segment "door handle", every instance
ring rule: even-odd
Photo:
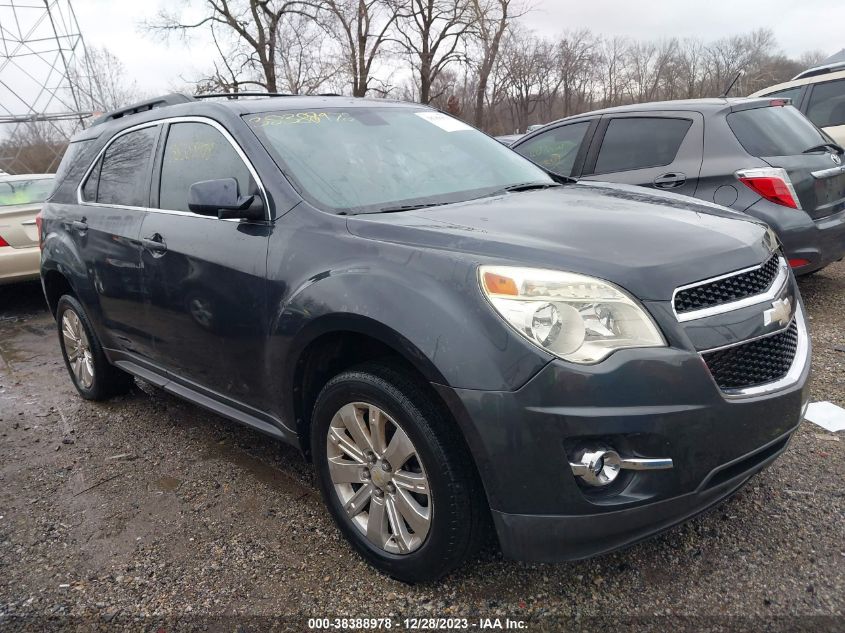
[[[88,225],[86,221],[86,218],[82,218],[82,220],[72,222],[72,228],[79,232],[84,232],[88,230]]]
[[[157,233],[147,238],[142,238],[141,243],[144,248],[154,253],[162,254],[167,251],[167,248],[163,238],[160,234]]]
[[[660,189],[669,189],[679,187],[685,184],[686,180],[685,174],[681,173],[667,173],[656,177],[653,181],[654,187]]]

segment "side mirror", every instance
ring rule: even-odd
[[[252,195],[243,197],[239,195],[237,179],[232,178],[225,178],[198,182],[190,185],[188,200],[189,209],[193,212],[201,215],[216,216],[222,219],[234,219],[257,220],[264,219],[264,211],[262,199],[258,196]]]

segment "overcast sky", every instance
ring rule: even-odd
[[[845,47],[845,0],[535,0],[536,9],[522,20],[539,33],[551,36],[569,29],[588,28],[597,33],[644,39],[674,37],[698,37],[708,40],[761,28],[771,28],[785,53],[795,57],[808,50],[819,50],[831,54]],[[89,44],[107,47],[121,59],[141,90],[148,93],[158,93],[181,84],[180,75],[190,79],[211,66],[211,53],[207,44],[183,45],[176,40],[167,45],[143,35],[139,22],[155,16],[160,6],[174,7],[180,0],[115,1],[111,0],[73,0],[83,36]]]

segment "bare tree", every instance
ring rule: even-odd
[[[387,44],[391,38],[391,30],[394,26],[402,6],[400,0],[304,0],[301,5],[315,11],[321,25],[337,42],[340,46],[352,87],[352,95],[356,97],[365,97],[371,87],[371,83],[378,80],[374,77],[374,68],[376,63],[383,55]]]
[[[508,35],[503,62],[506,74],[506,88],[508,95],[508,101],[513,123],[517,130],[524,131],[529,123],[529,117],[534,114],[539,104],[545,96],[548,75],[553,65],[553,45],[548,41],[538,38],[533,33],[513,28]]]
[[[195,22],[183,22],[180,12],[161,11],[155,20],[144,25],[149,31],[163,35],[176,34],[185,37],[191,32],[209,25],[219,25],[231,31],[248,49],[248,60],[261,71],[261,79],[255,82],[269,92],[278,92],[277,69],[277,58],[279,35],[283,17],[287,14],[301,12],[301,3],[296,0],[204,0],[205,15]]]
[[[488,87],[490,76],[498,58],[502,39],[511,21],[524,15],[527,10],[524,3],[513,0],[470,0],[469,5],[474,28],[474,38],[478,45],[479,53],[476,63],[477,69],[473,115],[473,121],[476,127],[483,128]]]
[[[338,59],[337,51],[331,50],[331,42],[326,42],[323,30],[309,17],[299,14],[290,14],[283,19],[278,30],[277,61],[278,86],[284,91],[293,94],[313,94],[324,90],[324,86],[342,74],[343,64]]]
[[[464,59],[463,42],[471,24],[467,0],[401,0],[402,8],[397,20],[397,34],[395,39],[408,59],[417,76],[419,87],[419,102],[427,104],[439,95],[432,92],[432,87],[440,74],[451,64]]]
[[[597,64],[598,50],[597,38],[587,29],[581,29],[564,35],[557,44],[554,57],[557,69],[557,82],[550,96],[555,97],[560,91],[562,103],[562,116],[567,116],[581,110],[586,104],[591,102],[590,85],[595,75],[595,68]]]
[[[118,108],[141,99],[141,93],[135,81],[128,78],[126,70],[119,58],[106,48],[88,47],[86,61],[69,69],[69,73],[74,84],[79,87],[77,98],[80,109],[84,111],[102,112]]]
[[[0,142],[0,169],[12,174],[41,173],[51,173],[56,171],[67,146],[67,137],[55,126],[43,121],[34,121],[18,125],[13,133],[7,138]]]

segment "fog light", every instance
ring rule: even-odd
[[[616,479],[622,469],[633,470],[660,470],[673,468],[673,461],[669,458],[623,458],[614,450],[604,447],[596,447],[582,452],[576,462],[570,462],[570,466],[574,475],[582,479],[586,484],[597,487],[609,485]]]

